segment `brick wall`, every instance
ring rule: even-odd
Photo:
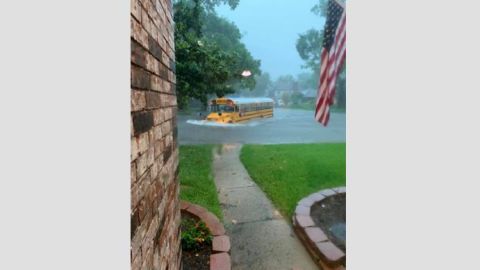
[[[131,263],[132,269],[164,269],[173,270],[180,269],[181,250],[179,234],[180,212],[179,206],[178,155],[176,124],[175,68],[172,8],[170,0],[131,0],[131,188]]]

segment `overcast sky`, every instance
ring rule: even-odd
[[[298,35],[311,28],[315,28],[319,29],[323,28],[324,20],[311,12],[310,10],[319,0],[240,0],[240,4],[235,10],[231,10],[226,6],[217,7],[217,11],[219,15],[227,18],[235,23],[243,34],[243,41],[252,54],[254,58],[261,60],[261,67],[262,71],[270,73],[273,80],[282,75],[290,74],[294,76],[304,71],[301,67],[303,63],[296,50],[295,45]]]

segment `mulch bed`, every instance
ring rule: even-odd
[[[188,251],[182,250],[182,256],[183,270],[210,270],[210,256],[212,252],[212,243],[208,244],[204,244],[201,248],[193,251]],[[199,221],[191,215],[182,213],[182,220],[187,219],[191,219]],[[181,230],[185,230],[184,229],[181,225]]]
[[[334,244],[344,252],[346,252],[346,237],[345,233],[346,215],[346,198],[345,193],[341,194],[337,194],[333,196],[330,196],[319,202],[312,205],[310,214],[315,224],[322,229],[322,230]]]

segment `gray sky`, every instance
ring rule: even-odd
[[[227,18],[235,23],[243,34],[242,40],[255,58],[261,60],[261,67],[262,71],[270,73],[273,80],[282,75],[290,74],[295,76],[305,70],[300,67],[303,63],[296,50],[295,44],[299,34],[311,28],[321,29],[324,23],[323,19],[309,11],[319,0],[240,0],[240,4],[235,10],[231,10],[226,6],[217,7],[217,11],[219,15]]]

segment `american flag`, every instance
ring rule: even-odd
[[[346,55],[346,16],[344,6],[337,2],[337,0],[329,0],[327,10],[327,19],[325,25],[323,36],[323,43],[321,51],[320,68],[320,79],[316,103],[315,118],[316,120],[326,126],[328,123],[330,114],[329,110],[334,101],[336,79]]]

